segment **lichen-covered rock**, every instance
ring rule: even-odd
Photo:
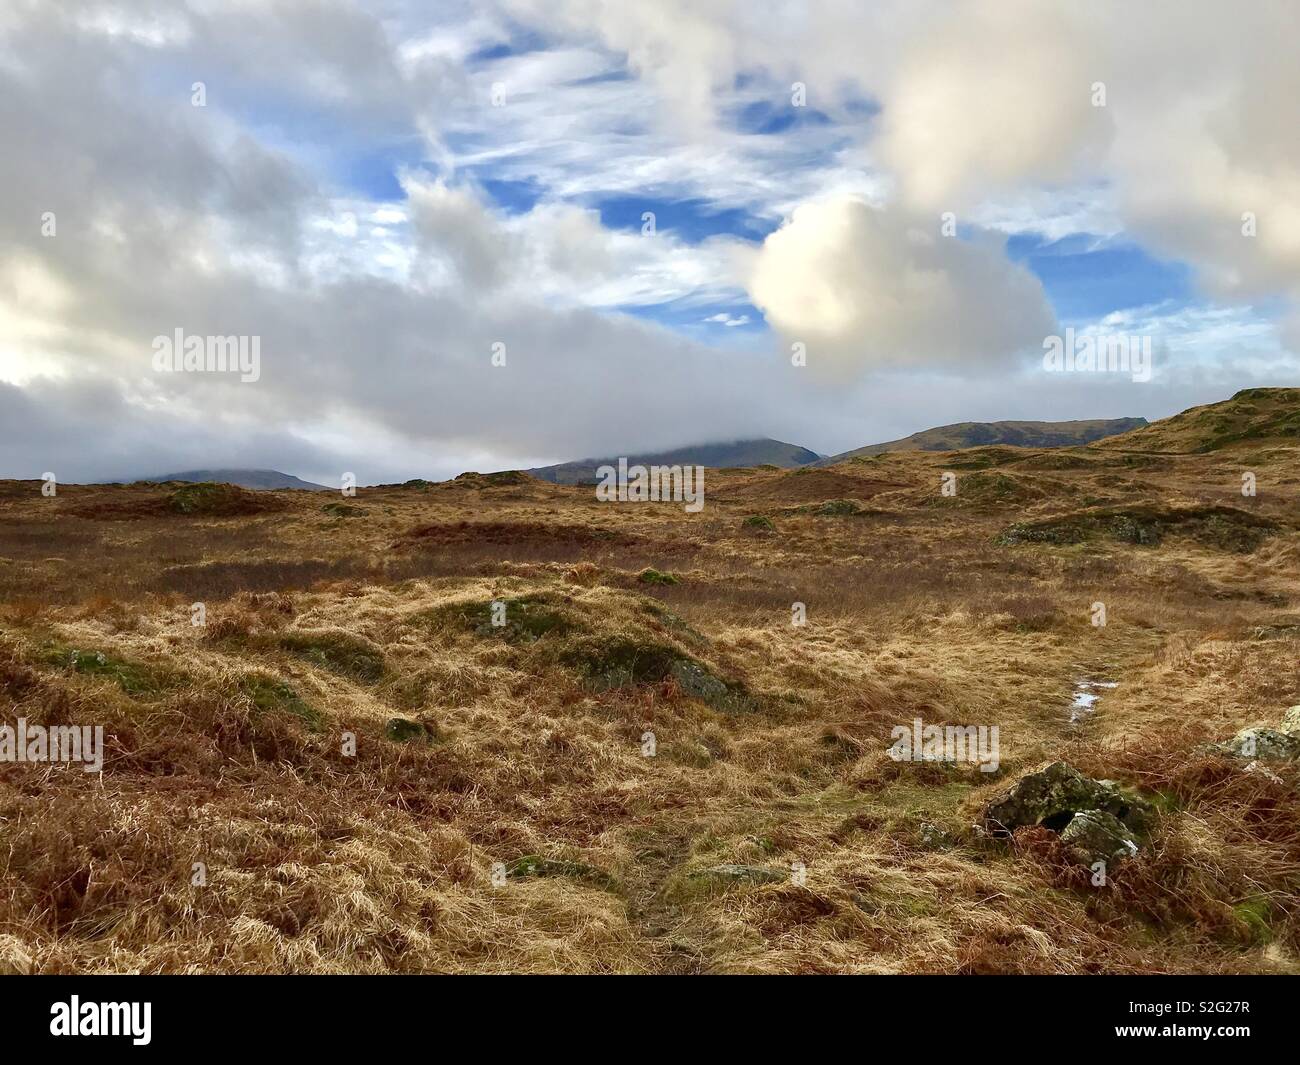
[[[952,845],[953,841],[948,831],[942,827],[929,822],[923,822],[919,827],[919,833],[921,846],[928,849],[944,849]]]
[[[1295,734],[1300,733],[1300,704],[1289,708],[1285,713],[1282,721],[1279,727],[1280,731],[1290,734]]]
[[[1076,813],[1061,833],[1061,838],[1075,858],[1088,865],[1101,861],[1111,861],[1134,856],[1138,850],[1138,842],[1133,831],[1113,814],[1103,810],[1087,810]]]
[[[1264,727],[1242,729],[1222,747],[1225,751],[1234,756],[1253,760],[1274,761],[1291,761],[1300,758],[1300,732],[1293,733]]]
[[[984,812],[984,826],[995,835],[1009,835],[1018,828],[1041,825],[1059,832],[1067,826],[1075,815],[1083,811],[1103,811],[1113,816],[1136,834],[1144,834],[1150,830],[1154,811],[1149,802],[1110,781],[1099,781],[1085,776],[1067,763],[1058,761],[1037,772],[1025,775],[1007,791],[987,805]]]
[[[1105,800],[1099,808],[1110,813],[1140,837],[1149,834],[1155,827],[1156,808],[1152,803],[1134,790],[1125,787],[1114,781],[1104,779],[1096,782],[1104,789]]]

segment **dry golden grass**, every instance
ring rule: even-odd
[[[1274,724],[1300,697],[1300,491],[1295,448],[1151,458],[1108,447],[1055,452],[985,449],[953,454],[894,453],[825,471],[710,471],[704,512],[688,515],[680,504],[598,504],[590,489],[472,479],[426,488],[363,489],[342,515],[321,509],[336,497],[280,492],[252,513],[208,517],[160,510],[158,486],[68,487],[46,500],[35,483],[6,483],[0,497],[0,721],[102,724],[108,740],[102,777],[73,766],[0,765],[0,968],[49,972],[1295,972],[1300,939],[1300,805],[1294,764],[1261,773],[1203,751],[1247,724]],[[993,841],[973,829],[981,803],[1020,773],[1057,758],[1148,791],[1162,811],[1152,844],[1095,889],[1044,828]],[[1166,524],[1156,546],[1100,536],[1081,542],[1002,542],[1007,527],[1119,506],[1169,512],[1229,505],[1274,525],[1250,551],[1230,526]],[[1001,773],[889,760],[890,728],[913,720],[1000,727]],[[806,870],[806,881],[727,882],[698,875],[720,864]],[[1071,722],[1071,694],[1080,678],[1116,682],[1084,720]],[[385,732],[392,717],[418,722],[422,738],[398,743]],[[530,854],[552,861],[537,876],[498,874]],[[1234,497],[1243,467],[1258,474],[1258,498]],[[487,621],[492,600],[506,601],[511,624],[498,630]],[[72,666],[72,650],[105,654],[101,669]],[[958,497],[940,496],[941,471],[959,473]],[[1095,601],[1106,603],[1107,626],[1089,623]],[[207,625],[191,625],[192,603],[205,603]],[[807,625],[791,625],[793,603],[806,604]]]

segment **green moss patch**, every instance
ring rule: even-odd
[[[531,643],[549,636],[563,636],[585,628],[556,596],[538,595],[466,604],[453,604],[432,612],[435,619],[473,630],[476,635],[497,637],[512,643]],[[494,603],[505,609],[496,609]]]
[[[385,663],[382,653],[367,641],[342,632],[294,632],[280,637],[278,644],[280,648],[340,675],[365,684],[376,683],[384,677]]]
[[[1258,896],[1239,903],[1233,907],[1233,916],[1240,924],[1244,932],[1244,937],[1252,944],[1268,943],[1273,937],[1271,922],[1273,915],[1272,905],[1268,897]]]
[[[857,516],[863,512],[861,506],[852,500],[844,499],[837,499],[824,502],[814,510],[815,515],[827,517],[850,517]]]
[[[368,513],[363,507],[338,502],[325,503],[321,508],[322,512],[334,517],[345,518],[364,516]]]
[[[560,662],[580,673],[591,690],[600,691],[674,680],[685,695],[700,699],[716,709],[727,711],[753,710],[755,701],[741,684],[721,679],[705,665],[669,645],[628,636],[590,637],[579,641],[561,653]]]
[[[324,717],[318,710],[300,698],[294,689],[281,679],[265,674],[257,673],[244,675],[239,681],[239,691],[249,698],[258,711],[273,714],[286,714],[300,719],[313,729],[320,729],[324,723]]]
[[[638,582],[649,584],[675,585],[680,583],[680,578],[670,573],[662,572],[648,566],[638,576]]]
[[[131,661],[103,651],[71,648],[63,645],[51,644],[46,647],[41,656],[46,663],[70,669],[79,674],[108,678],[113,681],[127,694],[135,698],[157,697],[176,686],[180,678],[174,672]]]

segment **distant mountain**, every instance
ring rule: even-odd
[[[325,486],[305,481],[294,476],[273,470],[227,469],[205,469],[187,471],[140,479],[149,483],[159,483],[172,481],[189,482],[212,482],[233,484],[247,489],[264,490],[285,489],[318,490],[330,490]]]
[[[913,450],[932,451],[947,451],[987,445],[999,445],[1043,448],[1077,446],[1147,426],[1148,422],[1144,417],[1052,422],[1030,421],[964,422],[925,430],[900,439],[863,447],[819,460],[815,465],[826,466],[853,458],[872,456],[888,452]]]
[[[1242,390],[1226,400],[1189,409],[1122,436],[1109,439],[1101,446],[1121,450],[1185,454],[1210,452],[1242,444],[1254,446],[1267,443],[1295,446],[1300,444],[1300,388],[1263,387]]]
[[[809,449],[768,438],[692,446],[656,453],[645,453],[627,456],[629,465],[699,465],[712,468],[772,465],[783,468],[791,468],[808,465],[818,460],[820,456]],[[536,478],[558,484],[590,484],[599,480],[595,470],[602,465],[617,466],[619,456],[570,462],[523,471]]]

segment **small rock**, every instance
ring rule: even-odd
[[[744,883],[759,884],[783,882],[789,879],[789,872],[764,867],[736,864],[722,864],[692,873],[689,877],[694,880],[705,880],[716,883]]]
[[[1131,829],[1112,814],[1103,810],[1087,810],[1076,813],[1061,834],[1061,838],[1075,856],[1085,864],[1131,857],[1138,852],[1138,844]]]
[[[940,826],[924,821],[920,826],[920,841],[922,846],[929,849],[944,849],[952,844],[952,839],[950,834]]]
[[[1228,753],[1237,757],[1270,761],[1290,761],[1300,758],[1300,732],[1294,733],[1263,727],[1242,729],[1222,748]]]
[[[1300,705],[1296,705],[1291,707],[1287,710],[1279,727],[1282,732],[1290,734],[1295,734],[1300,733]]]

